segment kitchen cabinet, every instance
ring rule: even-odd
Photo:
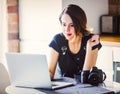
[[[113,47],[107,46],[101,46],[103,47],[99,50],[98,54],[97,63],[96,61],[96,66],[101,69],[105,72],[107,77],[106,80],[109,81],[113,81]]]
[[[106,35],[101,35],[100,38],[101,36],[100,40],[101,38],[102,47],[99,51],[98,53],[97,64],[95,64],[105,72],[107,76],[106,80],[109,81],[113,81],[113,73],[114,75],[113,66],[113,61],[117,61],[120,62],[120,56],[119,58],[120,52],[120,36]],[[119,76],[118,75],[117,73],[117,80]]]
[[[113,68],[114,72],[114,76],[113,80],[119,82],[120,82],[120,55],[119,57],[120,53],[120,47],[114,47],[113,52],[113,62],[114,60],[113,66],[114,64]]]

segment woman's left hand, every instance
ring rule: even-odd
[[[92,36],[87,42],[87,49],[92,49],[92,47],[98,44],[99,44],[100,38],[98,37],[100,36],[96,34]]]

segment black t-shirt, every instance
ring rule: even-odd
[[[71,52],[68,45],[68,41],[61,32],[60,34],[55,35],[53,39],[49,45],[51,47],[59,53],[58,64],[58,65],[61,70],[62,75],[69,77],[72,77],[73,79],[74,75],[74,74],[78,74],[81,70],[82,71],[83,66],[84,64],[86,52],[86,47],[87,41],[91,36],[92,34],[89,35],[82,38],[81,45],[81,47],[78,53],[76,54],[71,53]],[[102,48],[101,47],[101,45],[100,42],[98,46],[97,44],[98,49]]]

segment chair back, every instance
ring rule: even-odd
[[[5,90],[8,85],[10,85],[10,82],[8,73],[5,67],[1,62],[0,64],[0,94],[7,94]]]

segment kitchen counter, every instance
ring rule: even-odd
[[[100,35],[100,40],[103,46],[109,46],[116,47],[120,47],[120,34],[119,36],[117,35]]]

